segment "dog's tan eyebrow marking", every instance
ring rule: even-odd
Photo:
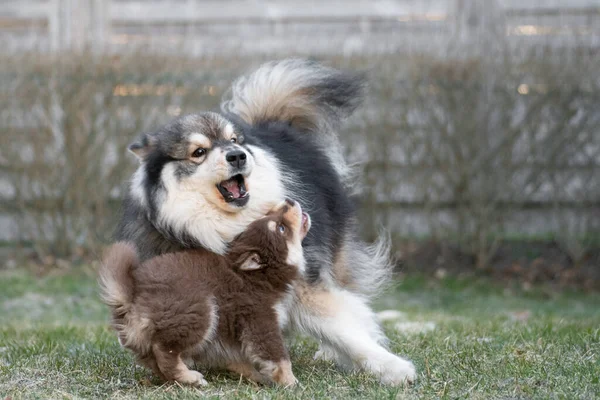
[[[210,148],[212,144],[210,139],[203,134],[199,133],[193,133],[189,136],[188,140],[190,144],[189,147],[191,153],[199,147],[206,148]]]
[[[235,133],[233,125],[231,123],[227,123],[223,130],[224,135],[225,139],[230,139],[235,136]]]
[[[268,222],[268,228],[272,231],[274,232],[276,228],[276,222],[272,220]]]

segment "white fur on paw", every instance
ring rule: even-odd
[[[396,386],[414,382],[416,379],[416,371],[413,363],[396,356],[392,356],[389,360],[382,364],[380,370],[380,380],[383,384]]]
[[[183,384],[194,386],[204,386],[208,384],[208,383],[204,378],[204,377],[200,372],[191,370],[185,373],[178,381]]]

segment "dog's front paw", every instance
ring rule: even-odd
[[[416,370],[412,362],[393,355],[389,359],[381,365],[379,375],[381,383],[388,385],[396,386],[413,383],[416,379]]]
[[[182,384],[194,386],[198,387],[207,385],[208,383],[204,378],[204,377],[199,371],[188,370],[177,377],[176,381]]]

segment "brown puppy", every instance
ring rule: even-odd
[[[287,200],[272,210],[264,217],[254,222],[232,242],[229,252],[224,256],[200,249],[160,255],[140,264],[135,249],[127,243],[117,243],[109,249],[100,271],[100,283],[104,301],[112,308],[113,324],[118,333],[121,344],[135,353],[140,363],[150,368],[163,379],[193,385],[206,385],[202,374],[189,369],[183,361],[193,359],[208,367],[224,367],[260,383],[274,383],[289,386],[297,382],[292,372],[288,354],[284,345],[281,329],[287,317],[287,305],[291,303],[291,284],[304,270],[304,257],[301,244],[310,227],[310,218],[301,209],[298,203]]]

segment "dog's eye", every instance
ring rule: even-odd
[[[192,153],[192,157],[197,158],[199,158],[205,155],[206,154],[206,150],[202,148],[198,148]]]
[[[229,140],[233,143],[237,143],[238,139],[235,137],[233,137]]]
[[[279,232],[283,234],[285,231],[285,226],[282,224],[281,223],[278,227]]]

